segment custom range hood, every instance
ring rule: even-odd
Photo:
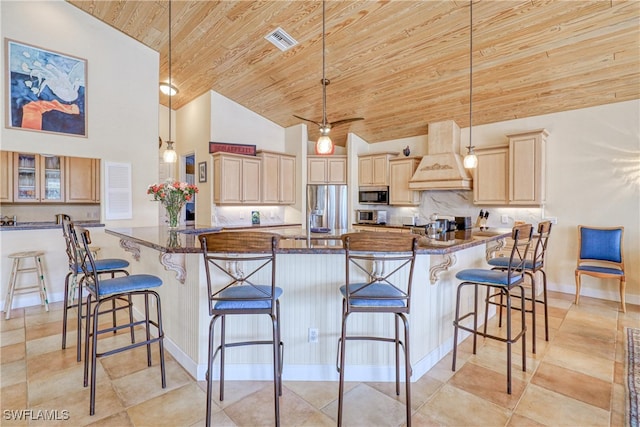
[[[428,124],[428,154],[422,158],[413,176],[409,182],[409,188],[415,190],[472,190],[472,179],[468,172],[463,165],[463,159],[460,153],[460,127],[452,120]]]

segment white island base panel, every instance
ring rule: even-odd
[[[337,346],[340,330],[342,300],[339,291],[344,279],[344,253],[320,253],[300,254],[277,254],[277,283],[284,291],[281,299],[281,322],[284,357],[283,379],[293,381],[337,381]],[[140,245],[138,261],[131,261],[131,273],[147,273],[159,275],[164,282],[160,289],[166,350],[197,380],[204,380],[207,366],[209,318],[206,277],[201,254],[183,253],[186,274],[182,284],[175,271],[167,270],[160,263],[163,253]],[[452,349],[455,301],[458,282],[454,273],[465,268],[486,268],[486,245],[480,245],[455,252],[455,264],[439,272],[435,283],[431,282],[432,266],[449,263],[442,255],[417,255],[409,320],[411,337],[410,350],[413,370],[412,381],[416,381]],[[346,352],[346,381],[395,381],[395,353],[393,344],[367,341],[349,341]],[[270,380],[273,376],[271,345],[227,348],[226,356],[225,377],[230,380]],[[268,316],[244,315],[227,317],[227,343],[243,340],[266,339],[271,338],[271,322]],[[354,313],[349,317],[348,330],[350,334],[380,334],[393,337],[394,324],[392,315]],[[466,312],[473,304],[472,295],[462,296],[462,312]],[[308,342],[309,328],[318,329],[318,343]],[[219,358],[214,364],[214,379],[219,377]],[[480,303],[479,323],[483,321],[484,304]],[[219,320],[216,324],[216,343],[219,343]],[[460,341],[467,335],[460,334]]]

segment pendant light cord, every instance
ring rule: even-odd
[[[473,0],[470,0],[470,50],[469,67],[470,71],[469,78],[469,91],[470,95],[469,106],[469,148],[470,152],[473,148],[472,143],[472,118],[473,86],[473,38],[472,34],[473,28],[472,29],[473,15]]]
[[[168,10],[169,18],[168,39],[169,37],[168,44],[168,69],[170,90],[169,95],[169,136],[168,138],[170,142],[172,140],[172,136],[171,132],[172,128],[171,124],[172,98],[171,89],[173,86],[172,79],[171,64],[172,60],[171,57],[171,53],[172,49],[171,44],[172,34],[171,36],[172,11],[172,7],[171,0],[169,0]]]
[[[323,97],[323,128],[326,128],[327,123],[326,110],[326,89],[325,66],[325,1],[323,0],[322,7],[323,5],[322,26],[322,75]]]

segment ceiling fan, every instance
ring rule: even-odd
[[[344,119],[331,122],[328,123],[326,111],[326,87],[331,81],[325,77],[325,1],[323,0],[322,31],[322,45],[323,43],[322,57],[323,61],[322,66],[322,78],[321,82],[323,91],[323,110],[322,121],[320,122],[302,117],[294,114],[293,116],[299,119],[313,123],[319,126],[320,136],[316,144],[316,154],[332,154],[334,150],[334,145],[329,136],[330,129],[334,126],[365,119],[361,117]]]

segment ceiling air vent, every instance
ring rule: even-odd
[[[298,42],[281,28],[279,27],[265,37],[266,39],[282,51],[285,51],[298,44]]]

